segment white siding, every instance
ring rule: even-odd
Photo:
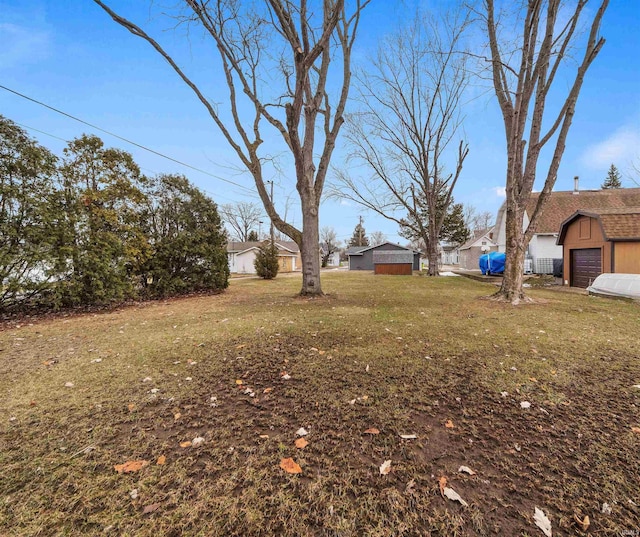
[[[533,247],[533,239],[536,239],[535,244],[535,250],[530,247],[530,252],[533,258],[554,258],[558,259],[563,257],[563,249],[561,245],[556,245],[556,237],[552,235],[535,235],[531,242]]]
[[[242,274],[255,274],[255,268],[254,264],[255,258],[255,250],[252,249],[235,255],[236,261],[235,265],[236,267],[236,272]]]

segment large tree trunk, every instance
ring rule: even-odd
[[[429,241],[427,248],[428,270],[428,276],[437,276],[439,275],[437,242]]]
[[[318,208],[312,203],[302,200],[303,225],[302,228],[302,239],[299,245],[301,251],[302,265],[302,273],[303,279],[302,284],[301,295],[323,295],[320,279],[319,227],[319,223]]]
[[[514,208],[507,208],[505,224],[506,230],[506,251],[505,268],[501,288],[495,296],[516,305],[525,299],[523,288],[524,262],[527,246],[527,242],[525,234],[523,230],[523,212]]]

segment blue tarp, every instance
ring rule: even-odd
[[[483,275],[490,274],[502,274],[504,270],[506,256],[505,253],[499,252],[490,252],[487,254],[481,255],[479,259],[479,267]]]

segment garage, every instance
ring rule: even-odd
[[[564,284],[582,288],[587,288],[599,274],[640,274],[640,207],[613,208],[580,210],[563,222],[560,228],[557,243],[563,246],[563,272],[565,276]]]
[[[571,286],[585,288],[589,286],[597,276],[602,273],[602,254],[600,248],[591,248],[587,249],[575,249],[571,250]]]

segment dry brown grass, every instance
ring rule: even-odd
[[[234,280],[226,294],[152,303],[108,313],[46,320],[29,325],[10,325],[0,333],[0,393],[4,393],[0,425],[0,534],[5,535],[231,535],[376,535],[538,535],[532,521],[534,506],[543,508],[560,534],[579,534],[572,515],[590,515],[592,532],[605,536],[640,528],[639,490],[640,438],[630,427],[640,425],[640,375],[639,305],[547,290],[531,290],[540,303],[515,307],[477,299],[492,292],[492,287],[461,278],[375,277],[370,274],[326,273],[322,282],[328,297],[313,300],[298,298],[299,278],[278,278],[274,281]],[[437,478],[443,475],[470,505],[466,508],[440,497]],[[112,466],[133,459],[147,459],[152,463],[135,474],[117,475]],[[282,457],[293,457],[303,468],[301,475],[286,475],[278,466]],[[295,432],[301,425],[310,431],[308,448],[294,449]],[[181,448],[178,443],[202,435],[207,441],[200,448]],[[380,477],[378,467],[386,459],[393,460],[391,474]],[[473,477],[456,473],[462,463],[479,473]],[[379,436],[362,435],[369,426],[381,430]],[[610,516],[600,513],[604,501],[613,507]],[[417,433],[418,440],[400,440],[403,433]],[[145,505],[159,504],[154,512],[144,514]],[[524,399],[533,403],[529,411],[519,408]],[[166,465],[154,464],[159,455],[166,455]],[[247,385],[257,396],[242,394]],[[450,418],[456,428],[443,426]],[[292,380],[281,380],[285,370]]]

